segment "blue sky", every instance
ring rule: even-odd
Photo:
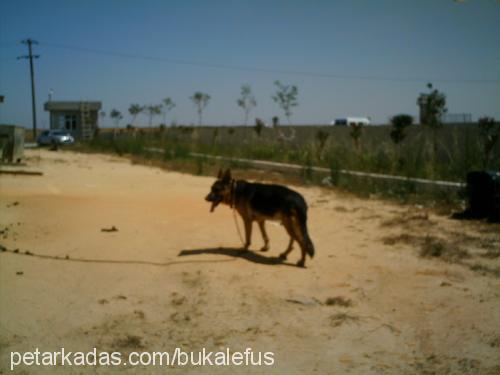
[[[204,124],[242,124],[244,112],[235,104],[242,84],[250,84],[259,104],[250,115],[268,120],[276,114],[284,120],[282,112],[272,100],[275,79],[299,87],[299,105],[294,111],[291,122],[299,124],[323,124],[340,115],[371,116],[375,123],[386,123],[389,117],[397,113],[417,114],[416,98],[429,82],[447,95],[449,113],[472,113],[474,119],[487,114],[500,120],[500,2],[493,0],[471,0],[461,3],[450,0],[324,0],[219,0],[109,1],[103,0],[56,1],[0,0],[0,95],[5,95],[5,103],[0,104],[0,122],[31,126],[31,101],[28,61],[15,58],[27,53],[27,48],[19,42],[29,36],[39,42],[34,51],[42,56],[35,62],[38,125],[47,127],[49,115],[42,109],[51,88],[54,92],[53,100],[101,100],[106,113],[115,107],[124,113],[123,125],[130,120],[127,109],[131,103],[155,104],[170,96],[177,105],[166,120],[184,124],[197,123],[195,108],[188,98],[196,91],[204,91],[212,97],[204,115]],[[253,68],[248,69],[210,68],[209,64]],[[201,64],[172,63],[173,59]],[[143,115],[140,120],[146,125],[148,119]]]

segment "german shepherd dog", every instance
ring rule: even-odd
[[[308,234],[306,223],[307,219],[307,205],[302,195],[284,186],[272,184],[251,183],[244,180],[236,180],[231,177],[231,173],[229,169],[223,173],[220,169],[218,176],[205,200],[212,203],[210,213],[221,203],[228,205],[239,213],[244,223],[246,240],[243,250],[248,250],[251,242],[252,227],[255,220],[258,224],[264,241],[261,251],[267,251],[269,247],[269,239],[265,229],[265,220],[280,221],[287,231],[290,237],[288,248],[278,257],[284,261],[292,250],[294,241],[298,242],[302,252],[302,256],[296,265],[304,268],[307,253],[312,259],[314,255],[314,246]]]

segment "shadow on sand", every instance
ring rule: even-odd
[[[18,249],[8,249],[0,244],[0,252],[14,255],[27,256],[42,259],[63,261],[72,262],[104,264],[123,264],[161,266],[169,266],[178,264],[193,263],[215,263],[235,261],[238,257],[254,263],[269,265],[283,265],[296,267],[295,264],[284,261],[278,257],[265,256],[255,252],[249,251],[245,251],[240,248],[225,248],[221,247],[215,248],[188,249],[180,251],[178,257],[208,254],[211,255],[223,255],[231,257],[230,259],[197,259],[181,260],[162,262],[158,262],[143,260],[106,259],[79,258],[75,257],[63,256],[40,254],[29,251],[21,251]]]
[[[30,251],[21,251],[18,249],[10,250],[1,245],[0,246],[0,253],[9,253],[13,255],[25,256],[42,259],[72,262],[87,263],[106,264],[141,265],[158,266],[162,267],[190,263],[216,263],[233,261],[236,259],[210,259],[188,260],[182,260],[163,262],[158,262],[143,260],[130,260],[108,259],[79,258],[66,256],[49,255],[34,253]]]
[[[265,256],[255,252],[247,250],[247,251],[240,248],[230,248],[218,247],[216,248],[186,249],[181,251],[178,256],[189,256],[206,254],[215,255],[222,255],[229,256],[235,258],[241,258],[251,262],[260,264],[269,265],[281,265],[297,267],[295,264],[284,261],[278,257]]]

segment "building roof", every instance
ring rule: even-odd
[[[70,110],[78,111],[82,110],[86,105],[88,110],[100,110],[103,104],[99,101],[49,101],[44,104],[44,109],[47,111]]]

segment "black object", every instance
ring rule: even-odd
[[[464,212],[453,215],[454,218],[473,219],[480,219],[487,218],[491,221],[500,221],[500,172],[494,171],[472,171],[467,174],[466,180],[467,184],[466,189],[466,193],[468,201],[467,209]]]

